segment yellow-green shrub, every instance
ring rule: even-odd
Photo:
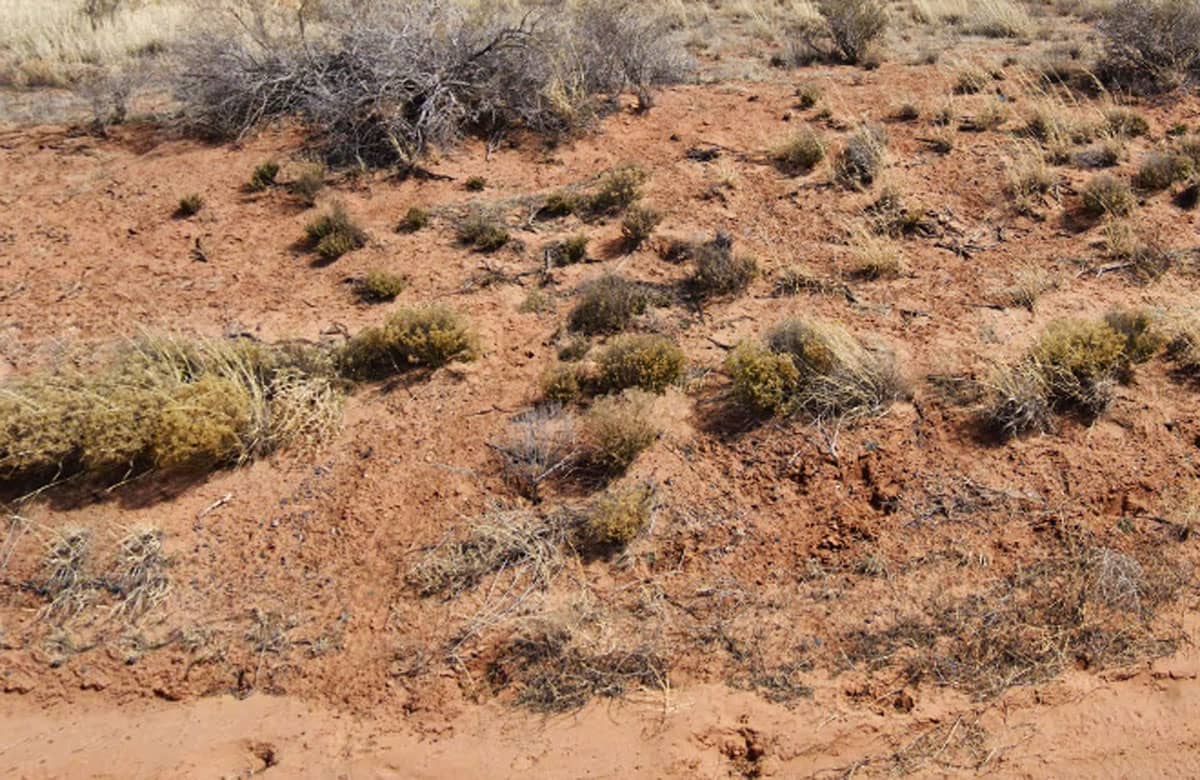
[[[642,451],[648,448],[659,437],[660,431],[653,417],[653,407],[656,396],[645,391],[630,389],[619,395],[606,396],[596,400],[583,419],[583,436],[588,452],[588,459],[594,467],[611,474],[624,472]]]
[[[794,391],[800,374],[789,355],[773,352],[762,346],[744,341],[736,347],[726,360],[725,369],[731,379],[733,392],[738,401],[759,413],[774,414],[783,412]]]
[[[584,517],[580,529],[580,541],[587,547],[603,549],[621,548],[630,543],[649,523],[655,492],[651,485],[639,485],[630,488],[611,490],[597,500]]]
[[[616,338],[599,356],[599,384],[604,391],[611,392],[634,387],[651,392],[660,393],[683,376],[686,360],[682,350],[670,339],[655,335],[630,335]]]
[[[348,341],[338,356],[339,369],[343,375],[355,379],[377,379],[415,367],[437,368],[455,360],[473,360],[477,355],[478,339],[462,316],[443,305],[398,309],[381,328],[367,328]]]

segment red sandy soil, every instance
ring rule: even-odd
[[[82,503],[48,498],[21,509],[31,525],[0,572],[0,764],[6,777],[241,777],[261,771],[287,777],[791,777],[902,773],[1019,776],[1197,776],[1200,705],[1192,583],[1153,624],[1178,650],[1111,668],[1074,671],[985,700],[879,669],[840,668],[831,639],[897,619],[936,593],[958,592],[1012,573],[1069,524],[1108,540],[1121,518],[1173,514],[1195,485],[1200,428],[1195,389],[1173,378],[1161,359],[1142,367],[1102,420],[1002,445],[980,441],[972,409],[949,401],[924,379],[930,374],[985,379],[991,366],[1019,355],[1048,321],[1134,305],[1188,312],[1199,288],[1187,267],[1146,286],[1119,274],[1079,274],[1078,258],[1098,258],[1101,226],[1078,228],[1067,217],[1089,172],[1063,166],[1062,202],[1048,202],[1042,221],[1014,214],[1002,191],[1016,119],[999,132],[958,133],[955,150],[940,156],[923,144],[929,125],[890,123],[889,178],[942,225],[939,237],[904,239],[909,272],[900,279],[850,283],[856,296],[773,296],[772,272],[798,260],[831,277],[848,267],[845,228],[875,196],[830,187],[827,168],[793,179],[770,167],[765,153],[810,116],[794,107],[793,84],[729,84],[669,89],[650,113],[611,116],[597,133],[551,149],[531,138],[490,153],[472,141],[428,164],[442,179],[346,178],[320,197],[341,199],[373,236],[369,246],[322,268],[295,245],[312,216],[283,191],[247,195],[241,189],[256,163],[298,153],[298,135],[270,130],[240,146],[208,146],[150,127],[119,127],[105,140],[53,127],[24,128],[0,135],[0,375],[29,370],[63,351],[112,343],[144,327],[310,340],[380,322],[390,308],[357,305],[345,280],[376,266],[411,275],[398,303],[445,302],[466,313],[481,332],[481,360],[353,394],[340,436],[314,453],[293,452],[183,485],[146,477]],[[677,336],[694,366],[718,370],[727,347],[794,313],[835,319],[896,349],[915,396],[883,417],[832,430],[788,422],[724,431],[719,372],[662,401],[668,431],[627,477],[659,484],[657,522],[620,562],[575,562],[536,607],[552,614],[612,609],[611,642],[657,640],[671,655],[671,684],[547,718],[514,707],[508,694],[480,694],[477,680],[506,626],[464,648],[457,667],[436,654],[479,598],[418,600],[403,578],[424,549],[500,499],[513,501],[488,447],[537,396],[537,377],[554,361],[573,289],[605,268],[664,285],[687,276],[649,247],[622,255],[617,222],[586,227],[603,262],[554,270],[552,312],[519,311],[537,278],[479,285],[482,257],[454,244],[452,207],[530,195],[585,180],[626,161],[650,171],[647,200],[667,213],[659,236],[692,238],[724,229],[765,268],[747,296],[694,309],[682,304],[658,311],[648,326]],[[144,522],[164,529],[173,563],[170,599],[134,626],[114,625],[100,605],[64,633],[35,618],[41,600],[26,588],[49,530],[80,523],[110,535]],[[836,119],[884,118],[902,94],[940,100],[954,77],[936,68],[887,65],[873,72],[821,68],[803,74],[823,86]],[[739,668],[731,653],[694,639],[709,623],[757,640],[775,665],[807,646],[813,695],[782,705],[724,684]],[[1136,224],[1182,249],[1195,245],[1195,218],[1158,194],[1138,208]],[[988,307],[1024,263],[1054,271],[1061,283],[1033,311]],[[538,270],[541,242],[579,225],[518,228],[526,252],[503,251],[485,261],[510,275]],[[1196,122],[1200,104],[1193,100],[1141,106],[1157,139],[1175,121]],[[414,203],[444,209],[427,231],[396,234],[397,219]],[[281,652],[254,652],[245,634],[263,620],[284,626]],[[179,197],[197,191],[207,203],[195,219],[170,218]],[[714,143],[726,150],[717,163],[687,161],[685,149]],[[1171,545],[1172,559],[1195,560],[1195,539]],[[868,557],[894,574],[879,578],[857,573]],[[463,179],[486,176],[485,193],[466,193]],[[1134,521],[1137,535],[1154,536],[1153,523]],[[958,101],[968,115],[985,97]],[[1131,145],[1131,162],[1152,142]],[[946,249],[969,244],[969,258]]]

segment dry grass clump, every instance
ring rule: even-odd
[[[376,303],[392,301],[407,288],[409,281],[407,276],[380,269],[370,269],[362,279],[357,280],[354,286],[359,299],[368,303]]]
[[[515,418],[503,441],[489,445],[499,456],[505,481],[520,494],[532,500],[538,500],[541,486],[546,481],[565,478],[579,462],[582,449],[578,422],[575,416],[555,403],[538,407]]]
[[[162,602],[168,595],[171,585],[166,572],[169,562],[163,550],[163,534],[160,529],[144,526],[132,529],[119,540],[115,564],[105,581],[106,588],[120,599],[115,609],[115,613],[129,617],[135,617],[148,611]]]
[[[870,186],[878,176],[884,164],[887,141],[886,132],[880,127],[872,125],[863,125],[847,138],[833,163],[835,181],[844,187],[860,189]]]
[[[965,95],[971,95],[979,93],[986,89],[993,81],[991,74],[977,66],[964,66],[959,72],[956,78],[954,89],[954,94]]]
[[[603,392],[615,392],[631,388],[637,388],[654,393],[662,393],[670,385],[679,381],[684,374],[686,359],[682,351],[671,339],[659,335],[638,334],[619,337],[600,353],[598,384]]]
[[[1089,180],[1084,186],[1081,192],[1081,204],[1085,212],[1093,217],[1110,216],[1128,216],[1136,205],[1136,199],[1128,183],[1109,174],[1100,174]]]
[[[20,377],[0,385],[0,472],[8,479],[25,482],[83,473],[100,479],[149,468],[190,471],[240,463],[282,447],[326,437],[340,420],[341,396],[328,369],[318,358],[252,343],[170,337],[143,337],[92,370],[64,369],[40,375]]]
[[[557,713],[574,711],[596,697],[617,698],[634,686],[665,688],[668,684],[668,665],[665,659],[647,647],[607,649],[599,650],[585,645],[570,629],[562,625],[544,625],[527,629],[510,639],[488,666],[487,677],[494,691],[500,691],[516,685],[516,702],[537,712]]]
[[[357,334],[344,345],[336,357],[341,374],[354,380],[377,380],[415,367],[437,368],[454,361],[472,361],[479,355],[478,338],[465,319],[447,306],[403,307],[392,314],[383,327],[368,328]]]
[[[1100,73],[1106,79],[1125,88],[1141,92],[1164,92],[1189,84],[1200,74],[1200,6],[1190,0],[1117,0],[1103,17],[1099,29],[1104,38],[1103,55],[1099,64]]]
[[[548,244],[544,249],[544,255],[552,266],[558,267],[570,265],[587,261],[588,257],[587,251],[590,240],[586,234],[580,233],[559,241]]]
[[[1188,180],[1195,172],[1195,165],[1191,157],[1183,154],[1152,152],[1143,159],[1132,180],[1133,185],[1137,188],[1149,192],[1157,192],[1165,189],[1178,182]]]
[[[345,254],[365,246],[367,241],[367,234],[348,214],[343,204],[335,203],[329,212],[310,222],[305,228],[307,246],[315,251],[324,261],[333,261]]]
[[[288,186],[292,194],[296,195],[305,206],[311,207],[316,204],[317,197],[325,186],[326,171],[323,165],[318,163],[303,165],[300,171]]]
[[[429,224],[431,217],[430,213],[426,209],[419,206],[412,206],[406,211],[405,215],[400,221],[397,226],[398,232],[409,233],[414,233],[424,228]]]
[[[1124,266],[1137,281],[1149,282],[1159,278],[1173,267],[1176,261],[1176,254],[1153,238],[1144,238],[1128,222],[1116,221],[1106,226],[1104,232],[1104,243],[1106,256],[1120,266]]]
[[[790,139],[773,150],[770,155],[777,167],[783,172],[789,175],[801,175],[812,171],[825,157],[828,148],[823,137],[816,129],[806,126],[794,134]]]
[[[627,328],[636,316],[644,313],[650,302],[650,296],[644,286],[627,278],[613,274],[607,274],[582,285],[580,299],[569,315],[568,324],[570,330],[589,335],[617,333]]]
[[[280,166],[275,160],[268,160],[256,166],[246,186],[246,190],[250,192],[259,192],[264,191],[274,186],[280,170]]]
[[[1056,197],[1059,184],[1059,176],[1047,164],[1044,156],[1036,151],[1026,150],[1018,154],[1007,169],[1007,180],[1005,189],[1017,210],[1024,214],[1035,214],[1045,203],[1047,197]]]
[[[1200,378],[1200,320],[1192,318],[1185,321],[1175,330],[1167,346],[1168,355],[1181,373],[1193,378]]]
[[[795,93],[797,98],[797,109],[806,110],[815,106],[820,101],[824,94],[824,90],[818,85],[814,83],[806,83],[798,86]]]
[[[638,205],[634,205],[627,210],[622,220],[621,227],[621,233],[627,247],[635,249],[639,247],[652,236],[654,231],[662,221],[662,213],[652,208]]]
[[[1037,299],[1044,293],[1056,287],[1056,281],[1053,275],[1041,267],[1034,265],[1028,265],[1018,268],[1013,275],[1013,283],[1000,292],[999,298],[1002,305],[1021,307],[1033,312]]]
[[[1033,24],[1024,6],[1010,0],[916,0],[912,5],[912,16],[918,21],[926,24],[941,23],[952,25],[966,34],[994,38],[1015,38],[1027,36],[1032,32]]]
[[[649,177],[644,169],[636,165],[629,165],[612,170],[603,176],[594,191],[573,207],[573,211],[583,210],[587,214],[597,216],[614,214],[628,208],[643,197],[643,186]]]
[[[804,292],[821,293],[829,293],[839,288],[833,281],[818,274],[808,266],[801,264],[793,264],[781,270],[777,276],[775,286],[775,294],[791,296]]]
[[[733,238],[727,234],[720,232],[711,240],[691,246],[690,253],[696,269],[688,281],[694,293],[701,297],[708,297],[739,294],[745,291],[758,274],[757,261],[752,256],[735,254],[733,250]]]
[[[851,241],[853,260],[849,270],[850,275],[867,280],[895,279],[906,271],[902,250],[898,243],[890,237],[877,235],[865,230],[857,230]]]
[[[619,395],[611,395],[597,399],[584,417],[582,430],[588,465],[606,474],[620,474],[627,470],[640,453],[652,445],[661,432],[653,413],[656,396],[652,393],[630,388]]]
[[[1140,113],[1130,108],[1119,106],[1115,106],[1104,111],[1104,119],[1106,127],[1112,134],[1128,138],[1135,138],[1147,135],[1150,129],[1147,119]]]
[[[915,233],[923,228],[923,215],[922,208],[910,206],[900,189],[894,186],[888,185],[883,188],[878,198],[865,208],[864,212],[874,233],[894,237]]]
[[[744,342],[730,354],[725,367],[730,376],[734,397],[759,413],[778,415],[802,413],[817,419],[878,414],[906,391],[896,370],[892,355],[868,348],[838,325],[790,318],[768,332],[764,346]]]
[[[174,213],[177,218],[184,219],[196,215],[202,209],[204,202],[202,196],[196,193],[192,193],[181,198]]]
[[[531,587],[547,588],[561,564],[560,548],[564,536],[561,526],[547,522],[533,513],[519,510],[496,510],[472,519],[467,536],[455,541],[447,541],[431,549],[406,575],[406,582],[421,598],[440,596],[449,600],[477,586],[485,577],[507,570],[521,569],[527,576]]]
[[[624,548],[649,524],[655,496],[653,485],[642,484],[622,489],[612,489],[595,501],[582,518],[578,532],[579,540],[584,547],[595,550],[611,550]]]
[[[1057,321],[1048,326],[1021,361],[999,371],[991,383],[992,397],[983,415],[1005,438],[1050,429],[1053,413],[1078,412],[1089,420],[1099,416],[1111,403],[1115,386],[1130,379],[1134,365],[1149,359],[1163,343],[1148,312],[1119,311],[1111,313],[1104,321],[1070,319]]]
[[[463,244],[471,247],[480,252],[495,252],[509,243],[511,237],[507,227],[498,215],[482,210],[473,212],[460,221],[457,227],[457,238]]]

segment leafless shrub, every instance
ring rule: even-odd
[[[506,439],[491,446],[500,458],[505,480],[522,495],[535,500],[542,484],[550,479],[564,477],[575,464],[580,452],[578,426],[575,416],[554,403],[522,414],[514,420]]]
[[[654,85],[680,80],[690,67],[661,17],[630,1],[617,6],[595,3],[515,19],[498,6],[474,12],[459,4],[425,0],[408,3],[348,7],[325,23],[326,34],[316,40],[207,31],[185,45],[175,91],[183,104],[182,123],[194,132],[216,138],[238,137],[267,120],[294,115],[308,126],[330,164],[368,166],[411,165],[428,147],[451,144],[467,131],[494,136],[516,126],[554,134],[582,127],[607,104],[597,101],[633,87],[646,107]]]
[[[1100,66],[1102,74],[1112,81],[1126,87],[1145,92],[1165,91],[1193,82],[1200,73],[1200,4],[1194,0],[1117,0],[1099,25],[1104,41],[1104,53]]]
[[[91,532],[87,528],[69,527],[56,532],[48,543],[42,562],[42,576],[34,587],[49,601],[39,614],[47,619],[72,617],[84,609],[90,601],[93,589],[92,579],[88,571],[92,542]]]
[[[156,528],[143,527],[133,529],[119,540],[117,557],[113,571],[105,584],[120,600],[114,609],[115,614],[135,618],[162,602],[170,591],[170,581],[165,572],[168,563],[162,548],[162,532]]]

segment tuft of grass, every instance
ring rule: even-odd
[[[582,430],[588,464],[606,474],[615,475],[625,472],[638,456],[656,441],[661,432],[654,415],[655,394],[636,389],[627,389],[619,395],[605,396],[596,400],[583,419]]]
[[[464,187],[467,191],[474,192],[480,192],[487,188],[487,181],[484,177],[478,176],[473,176],[465,179]]]
[[[306,206],[311,207],[315,205],[317,197],[324,188],[326,181],[326,171],[324,166],[318,163],[304,165],[297,176],[289,185],[290,191]]]
[[[1157,192],[1165,189],[1178,182],[1188,180],[1195,171],[1195,164],[1190,156],[1183,154],[1152,152],[1143,159],[1132,180],[1133,185],[1140,190],[1148,192]]]
[[[587,196],[583,207],[592,215],[599,216],[615,214],[629,207],[642,198],[643,194],[642,188],[649,176],[644,169],[636,165],[629,165],[612,170],[601,178],[594,192]],[[577,205],[572,210],[579,210]]]
[[[979,93],[986,89],[992,83],[992,77],[986,70],[973,66],[967,66],[960,70],[956,78],[954,89],[954,94],[965,95],[971,95]]]
[[[64,619],[79,614],[89,603],[94,589],[89,569],[92,546],[92,534],[88,529],[76,526],[69,526],[55,532],[53,537],[48,541],[41,563],[41,575],[35,586],[40,594],[49,601],[40,612],[41,617],[49,619]]]
[[[880,174],[884,163],[887,140],[886,132],[880,126],[870,125],[862,125],[847,139],[834,161],[834,179],[841,186],[854,189],[861,189],[870,186]]]
[[[889,19],[886,7],[880,0],[820,0],[817,7],[824,20],[827,33],[832,42],[832,54],[834,58],[850,64],[869,64],[878,57],[877,48],[888,28]]]
[[[283,447],[321,440],[338,426],[342,399],[321,350],[301,350],[242,342],[145,335],[89,370],[65,369],[42,375],[16,377],[0,385],[0,479],[31,481],[80,474],[101,480],[153,469],[195,471],[238,464]]]
[[[662,393],[670,385],[679,381],[684,374],[686,359],[681,349],[670,339],[661,336],[640,334],[617,337],[600,355],[598,384],[603,392],[615,392],[634,387],[654,393]]]
[[[271,159],[256,166],[252,173],[247,186],[247,190],[251,192],[259,192],[267,190],[275,185],[280,169],[280,165]]]
[[[1151,282],[1160,277],[1172,268],[1176,261],[1175,253],[1154,239],[1144,239],[1127,222],[1115,221],[1106,226],[1104,232],[1105,251],[1108,258],[1127,267],[1134,278],[1142,282]]]
[[[662,214],[653,208],[638,205],[634,205],[627,210],[622,220],[621,227],[622,236],[628,247],[636,249],[649,239],[662,220]]]
[[[691,253],[695,268],[689,282],[694,292],[701,297],[711,297],[727,295],[737,295],[745,291],[758,274],[758,264],[753,256],[734,254],[732,236],[719,232],[712,240],[693,246]]]
[[[916,233],[922,226],[923,213],[920,208],[910,206],[899,189],[893,186],[885,186],[878,198],[865,209],[865,214],[870,222],[874,233],[894,237]]]
[[[731,377],[734,396],[758,412],[777,415],[804,413],[815,418],[850,417],[878,413],[904,394],[905,389],[890,354],[868,348],[838,325],[809,320],[789,319],[768,332],[764,345],[740,345],[727,360],[726,369]]]
[[[350,217],[343,204],[334,203],[330,211],[309,223],[305,228],[306,244],[318,254],[324,261],[333,261],[345,254],[365,246],[367,241],[367,233]]]
[[[849,272],[852,276],[867,280],[893,279],[903,274],[905,270],[904,258],[898,243],[889,237],[876,235],[866,230],[858,230],[852,240],[851,247],[854,257]]]
[[[469,246],[480,252],[494,252],[505,246],[510,241],[510,234],[503,222],[498,216],[481,211],[477,211],[464,218],[457,226],[457,238],[463,244]]]
[[[771,152],[771,158],[782,172],[795,176],[809,173],[826,157],[827,145],[822,135],[814,129],[806,126],[798,131],[789,139]]]
[[[1137,111],[1126,107],[1115,106],[1103,112],[1105,125],[1110,133],[1127,138],[1135,138],[1146,136],[1150,129],[1147,119]]]
[[[414,233],[422,229],[428,225],[430,221],[431,215],[425,208],[418,206],[412,206],[406,211],[405,215],[398,224],[397,228],[398,232],[409,233]]]
[[[1100,174],[1089,180],[1084,186],[1081,192],[1081,203],[1085,212],[1093,217],[1110,216],[1127,216],[1132,212],[1136,204],[1136,200],[1128,183],[1109,174]]]
[[[192,193],[181,198],[178,203],[175,212],[176,218],[187,218],[196,215],[203,208],[204,202],[202,196],[196,193]]]
[[[1181,373],[1194,379],[1200,378],[1200,319],[1190,318],[1179,325],[1171,336],[1167,346],[1167,354]]]
[[[377,380],[414,367],[437,368],[454,361],[470,361],[476,359],[479,351],[478,338],[464,318],[450,308],[435,305],[402,308],[393,313],[383,326],[368,328],[357,334],[344,345],[337,356],[337,365],[342,375],[355,380]]]
[[[595,335],[617,333],[627,328],[635,317],[644,313],[650,302],[650,296],[644,287],[639,283],[615,274],[607,274],[582,285],[580,292],[580,299],[569,315],[568,326],[570,330],[588,335]]]
[[[106,588],[120,598],[114,612],[129,618],[135,618],[160,604],[168,595],[171,584],[166,572],[169,562],[163,550],[163,531],[149,526],[134,527],[119,540],[116,560],[112,571],[105,581]]]
[[[548,244],[544,249],[544,253],[551,265],[560,267],[579,263],[587,261],[587,251],[590,240],[587,235],[581,233],[569,237],[565,239]]]
[[[1166,337],[1159,327],[1157,320],[1152,312],[1145,308],[1115,309],[1105,314],[1104,323],[1125,340],[1123,349],[1125,358],[1133,365],[1145,363],[1159,353],[1167,343]]]
[[[392,301],[407,288],[409,281],[407,276],[380,269],[371,269],[360,279],[355,284],[355,291],[361,301],[368,303],[376,303]]]
[[[1039,208],[1044,205],[1047,197],[1056,197],[1059,186],[1059,176],[1050,168],[1042,154],[1032,150],[1025,150],[1016,157],[1008,168],[1005,190],[1011,199],[1018,212],[1031,215],[1036,214]]]
[[[796,89],[795,94],[797,98],[797,108],[804,110],[814,107],[820,100],[823,96],[824,92],[822,88],[818,85],[810,82],[801,85]]]
[[[997,370],[988,384],[990,398],[984,414],[985,419],[1002,438],[1013,438],[1031,433],[1051,430],[1053,418],[1049,388],[1045,376],[1036,366],[1026,360]]]
[[[1057,285],[1053,275],[1036,265],[1030,264],[1017,268],[1013,276],[1013,283],[1000,292],[1000,303],[1005,306],[1018,306],[1033,312],[1038,298],[1044,293],[1052,289]]]
[[[652,485],[643,484],[621,489],[612,489],[596,500],[583,517],[578,532],[579,540],[583,548],[600,551],[610,551],[622,549],[635,539],[649,523],[655,498],[655,491]]]

